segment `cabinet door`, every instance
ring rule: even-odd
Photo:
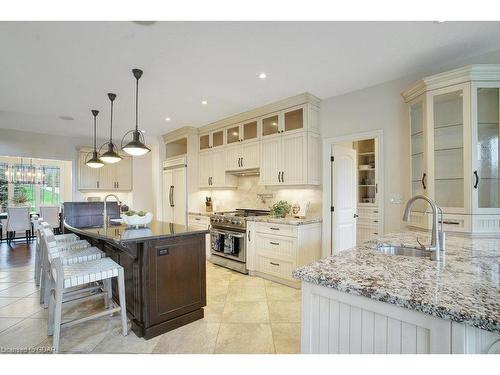
[[[470,138],[465,139],[465,134],[470,134],[468,100],[469,93],[468,84],[464,84],[433,91],[430,95],[428,104],[430,108],[430,129],[429,139],[433,140],[430,145],[432,151],[429,163],[433,171],[430,189],[431,195],[445,213],[464,213],[469,212],[470,202],[470,195],[466,193],[471,189],[466,183],[466,179],[470,181],[470,177],[464,173],[468,163],[465,159],[470,151],[467,142]]]
[[[294,131],[296,132],[304,130],[305,110],[305,106],[301,106],[297,107],[291,108],[283,112],[283,132],[288,133]]]
[[[225,152],[226,155],[225,160],[225,169],[231,171],[241,169],[241,159],[242,155],[241,154],[242,148],[240,143],[239,142],[236,146],[226,147]]]
[[[220,147],[224,145],[224,131],[223,129],[221,130],[215,131],[211,133],[212,139],[211,148]]]
[[[99,188],[99,169],[89,167],[85,164],[87,153],[82,151],[79,155],[79,175],[78,188],[81,190],[90,189],[94,190]],[[92,157],[88,154],[88,158]]]
[[[163,173],[163,221],[170,222],[174,222],[174,216],[172,196],[173,178],[173,170],[164,170]]]
[[[258,141],[251,142],[245,143],[241,146],[241,165],[243,169],[258,168],[260,167],[260,142]]]
[[[282,174],[281,179],[283,184],[287,185],[302,184],[307,184],[307,135],[306,131],[301,133],[291,134],[282,136]]]
[[[121,161],[112,166],[115,166],[114,173],[114,180],[116,184],[116,189],[121,190],[128,191],[132,190],[132,158],[128,157],[124,157]]]
[[[226,129],[226,135],[227,145],[232,144],[239,143],[241,139],[242,138],[241,133],[240,125],[235,125]]]
[[[265,136],[270,136],[279,134],[282,130],[282,124],[281,117],[279,113],[275,113],[262,117],[262,136],[267,137]]]
[[[211,150],[211,163],[213,167],[210,169],[212,170],[211,177],[212,177],[211,186],[216,187],[226,187],[226,175],[224,166],[225,164],[225,150]]]
[[[210,181],[212,168],[211,157],[211,152],[200,152],[199,155],[199,166],[198,164],[199,172],[199,188],[206,188],[210,186]]]
[[[499,149],[498,144],[499,140],[500,128],[499,118],[500,114],[500,85],[497,83],[479,83],[472,86],[472,156],[473,161],[472,184],[473,213],[482,214],[500,214],[499,153]]]
[[[172,200],[174,205],[173,210],[173,215],[174,219],[173,222],[177,224],[186,225],[186,168],[177,168],[172,171],[173,176],[172,177],[174,189],[173,187],[172,192]]]
[[[261,162],[260,171],[260,184],[265,185],[280,185],[281,183],[278,174],[281,173],[281,161],[282,157],[281,144],[281,137],[276,137],[271,139],[263,139],[261,142],[261,149],[260,158]]]
[[[107,164],[99,169],[99,188],[102,190],[116,190],[116,180],[115,176],[117,175],[117,168],[118,170],[117,164]]]
[[[205,150],[210,148],[210,135],[208,134],[204,134],[199,136],[199,149],[201,150]]]
[[[243,123],[242,126],[242,135],[241,139],[244,141],[249,141],[254,140],[259,138],[259,129],[258,131],[259,126],[258,125],[259,123],[257,119],[251,121]]]

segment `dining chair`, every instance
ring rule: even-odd
[[[7,241],[10,245],[10,242],[15,239],[15,233],[18,231],[25,231],[26,237],[26,242],[28,245],[30,238],[31,227],[30,212],[30,207],[26,206],[16,207],[7,207],[7,220],[6,227],[7,237]]]
[[[59,217],[59,213],[60,209],[59,206],[53,206],[55,205],[50,206],[46,205],[48,206],[41,206],[39,207],[40,215],[43,219],[45,223],[46,222],[49,223],[51,227],[56,233],[59,232],[60,224]]]

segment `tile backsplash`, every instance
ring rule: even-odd
[[[221,190],[207,190],[198,192],[198,198],[194,200],[199,203],[199,207],[193,207],[189,211],[205,211],[205,197],[210,196],[214,203],[214,209],[219,211],[224,210],[232,210],[236,208],[256,208],[267,209],[279,200],[285,200],[292,204],[297,201],[310,201],[308,216],[317,216],[321,215],[321,209],[322,193],[320,188],[290,188],[270,187],[259,185],[259,176],[240,176],[238,179],[238,185],[237,189]],[[272,194],[273,198],[267,198],[265,204],[256,194]]]

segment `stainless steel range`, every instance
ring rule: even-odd
[[[245,209],[237,209],[231,212],[215,213],[210,217],[211,228],[210,232],[211,242],[211,255],[209,259],[211,262],[234,270],[246,274],[248,273],[246,266],[246,217],[251,216],[256,216],[269,215],[269,210]]]

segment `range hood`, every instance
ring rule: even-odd
[[[226,173],[239,176],[255,176],[260,175],[260,169],[258,168],[254,168],[250,169],[245,169],[231,170],[227,170]]]

